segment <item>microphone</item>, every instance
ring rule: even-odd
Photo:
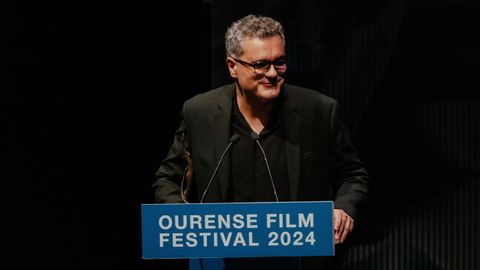
[[[272,187],[276,201],[279,202],[276,189],[271,172],[266,155],[263,148],[260,143],[259,141],[260,137],[255,132],[251,132],[250,136],[256,142],[260,149],[263,155],[266,166],[270,179]]]
[[[233,144],[237,143],[240,138],[241,137],[237,134],[234,134],[230,139],[228,144],[226,148],[221,156],[213,173],[204,192],[200,201],[200,203],[203,203],[204,198],[207,193],[216,174],[223,160],[225,155],[230,148]]]

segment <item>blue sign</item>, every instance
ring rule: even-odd
[[[247,203],[213,203],[191,204],[142,204],[142,254],[144,259],[177,258],[252,257],[305,256],[334,256],[333,227],[333,204],[330,200],[320,202],[269,202]]]

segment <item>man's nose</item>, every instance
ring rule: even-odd
[[[273,64],[270,64],[268,69],[266,73],[265,74],[266,77],[274,77],[278,75],[278,73]]]

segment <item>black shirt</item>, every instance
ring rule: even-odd
[[[240,135],[240,139],[232,148],[230,159],[231,172],[229,194],[227,200],[235,202],[243,202],[276,201],[272,185],[263,155],[259,147],[251,135],[253,131],[239,110],[235,95],[234,97],[232,120],[233,125],[232,129],[234,133]],[[279,201],[286,201],[290,200],[286,154],[285,134],[282,114],[280,109],[282,100],[280,99],[277,104],[276,108],[273,112],[269,121],[262,131],[258,134],[260,143],[265,152],[269,165]],[[223,259],[224,265],[224,270],[229,270],[246,269],[255,270],[274,269],[278,270],[287,269],[299,269],[299,258],[295,257],[259,257],[255,258],[227,258]]]
[[[231,178],[228,200],[236,202],[275,201],[276,199],[274,195],[273,188],[264,158],[261,150],[251,135],[253,131],[239,109],[234,95],[232,122],[233,124],[233,132],[240,135],[240,139],[232,148],[232,153],[230,157],[231,167]],[[281,111],[281,99],[279,99],[276,108],[273,112],[269,121],[259,135],[259,141],[265,152],[279,200],[284,201],[290,200],[286,157],[285,134]]]

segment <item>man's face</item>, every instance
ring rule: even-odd
[[[254,38],[248,38],[243,41],[244,54],[237,58],[227,57],[227,64],[231,76],[237,79],[239,85],[244,94],[250,99],[254,99],[258,101],[265,102],[271,101],[279,95],[281,87],[285,81],[284,77],[286,69],[285,58],[285,48],[281,38],[277,36],[264,39]],[[264,66],[269,63],[274,63],[268,66],[268,70],[261,70],[262,62]]]

